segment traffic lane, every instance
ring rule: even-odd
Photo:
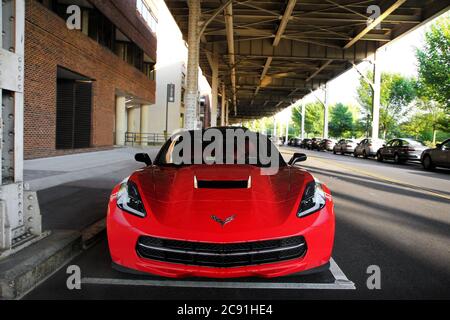
[[[337,223],[334,257],[350,279],[356,283],[360,290],[365,288],[366,268],[372,264],[379,265],[382,273],[382,291],[373,293],[384,298],[450,298],[450,221],[450,201],[419,190],[394,185],[380,180],[372,179],[342,168],[321,162],[311,157],[299,165],[310,171],[328,186],[333,194]]]
[[[69,291],[66,286],[65,268],[26,297],[29,299],[51,298],[84,299],[257,299],[345,299],[350,298],[359,299],[400,298],[398,299],[450,298],[449,249],[449,203],[418,191],[383,183],[374,179],[368,180],[356,174],[352,177],[350,172],[341,173],[339,168],[330,166],[311,158],[301,165],[306,167],[329,186],[334,196],[336,216],[336,237],[333,257],[349,279],[355,282],[357,290],[352,291],[306,290],[229,289],[157,287],[140,287],[101,285],[83,285],[82,290]],[[103,242],[85,252],[72,263],[81,265],[83,277],[101,276],[123,278],[128,276],[111,269],[106,241]],[[381,290],[369,290],[365,284],[369,275],[365,272],[370,265],[378,265],[381,270]]]
[[[350,167],[354,170],[359,170],[371,174],[377,175],[409,184],[417,185],[421,187],[426,188],[450,195],[450,169],[436,169],[436,171],[425,171],[422,167],[420,163],[413,162],[409,162],[405,164],[396,164],[392,162],[385,162],[381,163],[372,158],[366,159],[360,158],[356,158],[351,155],[335,155],[331,152],[324,152],[314,151],[291,147],[281,147],[279,151],[296,152],[304,153],[311,158],[317,158],[318,160],[329,161],[336,165],[341,165],[345,167]],[[339,171],[344,168],[338,167]]]

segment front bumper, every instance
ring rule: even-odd
[[[297,222],[297,226],[290,220],[284,225],[272,230],[268,236],[263,238],[254,238],[250,235],[238,242],[270,240],[298,236],[304,237],[307,248],[305,254],[298,258],[276,262],[230,267],[216,267],[186,264],[161,261],[144,258],[137,253],[136,247],[139,237],[147,236],[188,241],[198,241],[193,233],[190,238],[183,237],[174,230],[170,233],[163,228],[159,228],[155,221],[154,225],[143,220],[152,218],[151,216],[143,219],[124,212],[117,207],[113,199],[109,204],[107,219],[107,230],[110,253],[113,263],[124,268],[166,277],[178,278],[187,277],[229,278],[246,277],[276,277],[310,270],[327,264],[331,256],[334,239],[334,214],[332,201],[327,199],[327,204],[322,210],[301,219],[293,217]],[[236,243],[236,241],[231,241],[226,243]]]

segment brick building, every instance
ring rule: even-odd
[[[155,100],[154,66],[156,62],[156,36],[152,28],[155,21],[148,5],[144,6],[142,0],[30,0],[26,2],[25,51],[25,99],[24,122],[24,156],[29,159],[110,147],[116,143],[122,142],[126,130],[127,113],[139,108],[141,116],[140,128],[149,127],[148,110]],[[70,30],[66,25],[67,7],[74,4],[81,8],[81,30]]]

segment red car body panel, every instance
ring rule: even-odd
[[[322,266],[330,260],[333,246],[335,223],[332,198],[328,189],[322,185],[327,198],[325,207],[310,215],[300,218],[296,215],[306,184],[314,179],[308,172],[292,166],[281,167],[276,175],[261,175],[261,168],[249,165],[193,165],[180,168],[159,166],[149,166],[132,174],[129,179],[135,182],[141,195],[147,214],[145,218],[137,217],[122,210],[117,206],[116,197],[119,186],[114,187],[110,200],[107,217],[107,230],[109,247],[113,262],[123,267],[166,277],[190,277],[194,276],[219,278],[252,276],[267,277],[275,277],[303,271]],[[255,265],[232,267],[216,267],[189,265],[152,260],[140,257],[136,251],[137,238],[144,235],[161,238],[194,242],[227,243],[268,240],[301,235],[305,238],[307,246],[306,254],[298,259]],[[251,175],[251,187],[246,189],[194,189],[194,176],[199,180],[247,180]],[[234,215],[236,219],[223,226],[213,220],[212,214],[222,219]]]

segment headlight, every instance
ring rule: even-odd
[[[312,181],[307,184],[304,192],[297,215],[299,217],[304,217],[313,213],[321,209],[325,206],[326,201],[325,195],[320,183],[316,181]]]
[[[122,182],[119,191],[117,195],[117,206],[121,209],[127,212],[140,217],[146,217],[146,212],[136,184],[130,180]]]

